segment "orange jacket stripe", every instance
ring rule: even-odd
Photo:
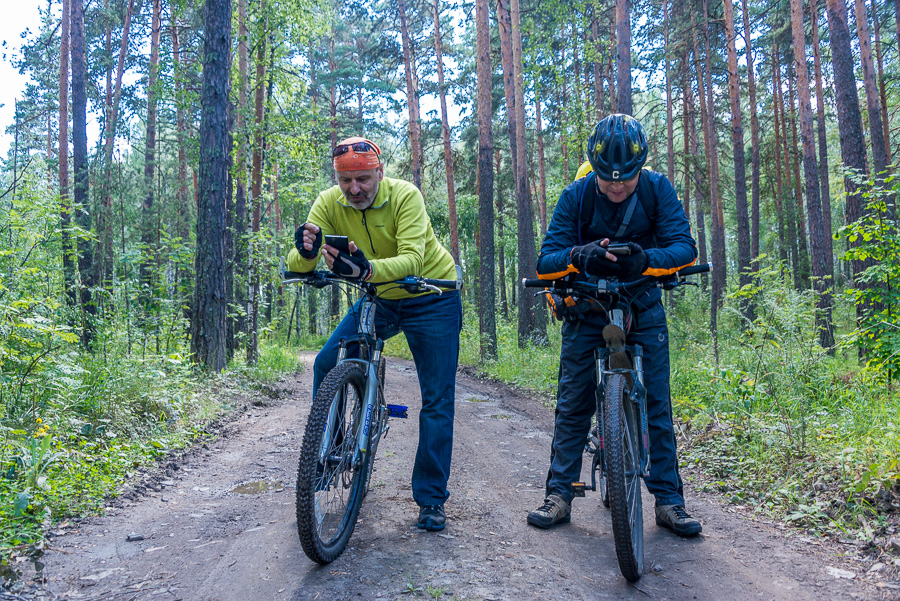
[[[648,275],[658,277],[673,274],[680,270],[684,268],[695,264],[697,260],[695,260],[687,264],[678,267],[672,268],[649,268],[643,272],[643,275]]]
[[[572,273],[580,273],[579,270],[570,264],[566,270],[559,272],[544,274],[538,273],[538,279],[545,280],[553,280],[560,279]]]

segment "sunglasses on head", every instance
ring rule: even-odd
[[[376,148],[371,144],[367,142],[359,142],[351,144],[342,144],[335,147],[332,152],[332,158],[337,157],[347,153],[352,149],[353,151],[358,153],[367,152],[375,152],[376,154],[380,154],[377,148]]]

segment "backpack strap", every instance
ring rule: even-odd
[[[638,195],[636,192],[632,194],[624,216],[620,226],[614,236],[617,239],[622,238],[629,225],[638,201],[637,200]]]
[[[591,181],[595,177],[595,173],[592,170],[585,178],[585,182],[582,187],[579,200],[578,217],[577,240],[578,245],[582,245],[582,230],[586,223],[588,223],[593,212],[593,207],[591,207],[592,210],[587,213],[587,218],[585,218],[584,203],[586,192]]]

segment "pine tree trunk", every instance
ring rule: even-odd
[[[664,65],[666,92],[666,113],[667,117],[666,121],[667,133],[667,172],[669,181],[674,185],[675,179],[674,125],[673,110],[672,85],[670,76],[669,45],[669,0],[663,0],[664,57]]]
[[[247,303],[249,276],[249,256],[247,202],[248,163],[247,159],[248,137],[246,122],[250,92],[249,59],[249,39],[247,9],[247,0],[238,0],[238,66],[237,111],[233,129],[237,134],[234,162],[235,196],[232,222],[233,226],[234,253],[233,258],[233,284],[235,308],[241,309],[234,312],[232,328],[236,339],[247,332],[247,321],[245,315],[249,308]],[[229,354],[233,356],[235,348],[229,347]]]
[[[833,327],[831,313],[831,283],[827,276],[828,264],[824,240],[825,234],[823,223],[819,193],[819,178],[813,130],[813,119],[809,91],[809,77],[806,59],[806,43],[803,22],[803,0],[791,0],[791,19],[798,94],[807,207],[809,219],[813,283],[817,293],[817,304],[816,321],[820,345],[827,350],[834,346]]]
[[[538,154],[539,178],[540,204],[540,217],[541,233],[542,237],[546,234],[548,222],[547,215],[546,174],[546,169],[544,143],[541,115],[541,103],[537,81],[535,83],[535,101],[536,131]]]
[[[154,243],[154,225],[156,221],[154,214],[154,178],[156,163],[157,84],[159,72],[159,51],[161,32],[161,0],[152,0],[151,43],[148,71],[146,136],[144,170],[144,195],[141,207],[141,239],[144,255],[140,264],[141,305],[145,315],[155,313],[154,303],[152,263],[157,255]]]
[[[868,111],[869,131],[870,143],[872,147],[872,163],[873,173],[877,175],[885,171],[888,163],[886,149],[886,144],[881,117],[882,113],[872,54],[871,40],[869,35],[867,14],[864,0],[855,0],[856,21],[864,86]]]
[[[732,0],[724,0],[724,14],[727,44],[729,92],[731,108],[731,123],[735,178],[734,182],[735,210],[737,224],[739,284],[742,288],[751,284],[750,269],[751,250],[750,231],[747,202],[745,155],[744,146],[744,138],[740,100],[740,80],[739,80],[733,5]],[[751,323],[753,319],[753,306],[744,296],[741,303],[741,311],[747,323]]]
[[[884,135],[886,164],[891,164],[890,131],[889,118],[887,105],[886,88],[883,65],[880,40],[880,18],[878,12],[876,0],[872,0],[873,27],[875,44],[877,75],[880,98],[881,114]]]
[[[418,84],[413,44],[408,31],[405,0],[398,0],[398,10],[400,21],[402,45],[405,70],[407,98],[410,134],[410,141],[413,181],[417,188],[422,189],[423,169],[423,162]]]
[[[631,54],[630,5],[630,0],[615,0],[616,36],[616,46],[617,50],[616,59],[617,70],[616,111],[628,115],[632,114]]]
[[[866,152],[860,111],[856,86],[844,85],[836,85],[834,89],[840,139],[842,161],[844,166],[866,174]],[[826,0],[826,5],[833,70],[835,82],[847,82],[856,81],[851,46],[846,0]],[[844,182],[846,191],[845,212],[846,223],[851,224],[863,218],[864,210],[861,187],[845,176]],[[851,264],[854,283],[858,287],[865,287],[865,283],[860,281],[859,276],[873,262],[854,260]],[[857,308],[857,320],[863,316],[864,306],[860,304]],[[849,244],[858,245],[862,241],[857,241]]]
[[[795,97],[794,93],[795,83],[795,77],[789,71],[788,83],[790,110],[790,116],[792,140],[793,176],[796,204],[794,209],[797,217],[798,243],[799,255],[798,262],[800,269],[798,280],[798,290],[808,289],[810,285],[810,261],[807,226],[804,212],[803,193],[800,175],[801,150],[799,144]]]
[[[89,210],[89,167],[87,151],[87,95],[86,90],[87,72],[83,0],[71,0],[70,17],[72,86],[73,152],[74,185],[73,194],[76,224],[85,231],[91,231],[91,218]],[[93,351],[96,326],[97,305],[93,297],[94,290],[97,284],[96,271],[93,263],[94,251],[90,240],[79,238],[78,245],[78,269],[81,277],[80,292],[80,300],[83,318],[81,337],[82,343],[87,350]]]
[[[231,66],[231,0],[206,0],[201,99],[201,117],[199,137],[199,194],[198,203],[195,308],[196,313],[192,344],[196,360],[209,371],[218,373],[226,366],[226,300],[224,275],[227,261],[224,251],[227,177],[231,149],[228,145],[228,118],[229,78]]]
[[[255,365],[258,360],[258,335],[260,294],[261,244],[260,234],[262,192],[264,137],[264,124],[265,114],[264,110],[266,71],[266,45],[269,19],[265,17],[258,30],[255,87],[255,120],[251,181],[251,223],[249,241],[249,299],[247,361],[248,365]],[[260,14],[266,14],[266,0],[260,0]]]
[[[832,236],[833,231],[832,224],[828,154],[826,134],[825,107],[825,101],[818,32],[819,26],[819,20],[817,12],[817,0],[810,0],[811,28],[811,43],[813,52],[817,97],[817,126],[819,161],[819,172],[824,238],[826,249],[827,268],[826,277],[830,278],[830,285],[834,287],[834,256]]]
[[[747,7],[747,0],[742,0],[743,35],[746,55],[748,77],[749,107],[751,130],[751,161],[752,165],[751,184],[750,234],[751,242],[751,268],[754,272],[759,270],[757,259],[760,253],[760,176],[759,129],[754,62],[749,15]]]
[[[477,48],[476,55],[478,96],[477,101],[479,143],[478,166],[479,226],[479,293],[478,297],[479,311],[480,351],[483,359],[494,359],[497,355],[497,338],[495,318],[494,260],[493,172],[491,162],[491,154],[493,150],[492,129],[492,79],[489,12],[488,0],[476,0],[476,30]]]
[[[537,254],[535,247],[534,224],[528,180],[528,163],[526,150],[523,60],[519,0],[511,0],[511,7],[515,106],[517,127],[516,136],[517,140],[516,145],[517,159],[515,172],[517,216],[518,262],[517,274],[527,277],[536,275]],[[520,348],[525,348],[526,343],[544,343],[546,339],[546,315],[538,302],[538,298],[531,294],[518,294],[518,343]]]
[[[778,245],[780,268],[780,273],[784,278],[784,271],[788,263],[789,240],[785,236],[785,217],[783,208],[784,202],[784,177],[782,169],[786,162],[782,157],[782,132],[781,124],[782,120],[780,106],[780,82],[777,44],[773,44],[773,48],[771,52],[772,63],[773,95],[772,99],[774,122],[774,134],[775,142],[774,146],[775,158],[776,191],[775,196],[775,209],[778,225]]]
[[[776,79],[775,93],[780,119],[781,129],[780,133],[783,171],[784,183],[782,194],[784,215],[786,223],[787,241],[791,259],[791,274],[795,288],[802,289],[799,283],[800,269],[799,262],[798,235],[796,230],[795,205],[792,190],[791,163],[788,140],[787,117],[782,86],[779,49],[776,43],[773,51],[774,61],[773,67]]]
[[[60,225],[62,256],[63,280],[68,308],[77,306],[76,288],[77,289],[74,241],[70,235],[72,216],[69,194],[68,143],[68,103],[70,0],[62,0],[62,8],[60,52],[58,139],[60,210]]]
[[[695,218],[698,247],[698,258],[701,263],[708,263],[708,249],[704,207],[702,173],[698,166],[698,161],[694,161],[693,177],[695,206]],[[699,143],[696,128],[696,118],[693,100],[691,96],[692,87],[688,84],[685,89],[688,104],[690,108],[690,126],[691,152],[693,157],[699,157]],[[708,284],[708,278],[705,273],[701,278],[701,284],[705,293]],[[700,102],[701,108],[705,104]]]
[[[448,193],[448,197],[451,243],[451,253],[456,263],[460,264],[459,240],[452,155],[449,123],[444,80],[439,1],[433,0],[435,35],[435,47],[440,101],[445,164]]]
[[[503,77],[503,87],[506,106],[506,118],[509,141],[512,173],[517,173],[517,164],[518,156],[516,145],[518,141],[515,102],[516,102],[514,76],[512,41],[511,34],[512,27],[511,23],[510,0],[497,0],[496,9],[496,18],[498,26],[500,42],[500,52]]]
[[[594,53],[593,70],[596,121],[600,121],[603,116],[603,84],[602,65],[600,61],[600,46],[599,25],[597,16],[594,13],[591,23],[591,39]],[[596,8],[592,4],[592,8],[596,13]]]
[[[498,273],[499,289],[500,312],[504,321],[509,321],[509,303],[507,295],[506,270],[506,260],[504,239],[505,229],[505,204],[504,199],[505,191],[502,184],[502,173],[501,154],[499,149],[495,148],[494,153],[495,180],[497,184],[494,191],[496,215],[497,238],[498,242],[497,248],[499,275]]]

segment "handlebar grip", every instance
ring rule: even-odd
[[[548,287],[552,285],[552,280],[530,279],[523,278],[522,283],[523,287],[527,288],[531,287],[536,288],[544,288]]]
[[[284,280],[293,279],[307,279],[310,275],[310,273],[293,272],[289,271],[284,271],[282,275]]]
[[[452,290],[458,290],[462,288],[462,284],[461,280],[451,280],[429,279],[425,278],[427,279],[423,279],[424,283],[441,288]]]
[[[685,276],[699,273],[703,273],[711,271],[713,264],[711,263],[706,263],[702,264],[698,264],[686,267],[678,271],[677,274],[679,276]]]

